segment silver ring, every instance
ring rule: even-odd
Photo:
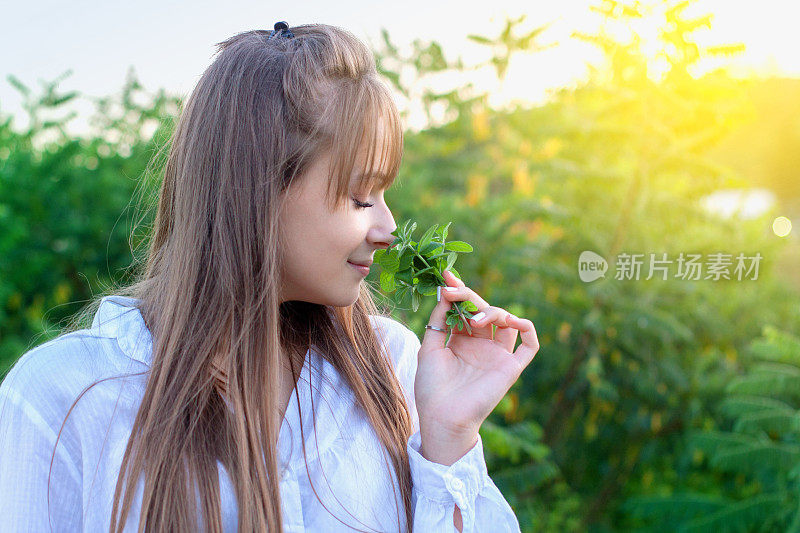
[[[428,324],[425,327],[426,329],[430,329],[446,333],[447,331],[446,329],[442,329]]]

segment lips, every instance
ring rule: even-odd
[[[357,266],[363,266],[368,268],[372,265],[373,261],[369,260],[371,261],[361,262],[347,261],[350,263]]]
[[[347,261],[348,264],[354,268],[354,270],[357,270],[361,276],[365,277],[369,275],[370,271],[370,267],[367,265],[362,265],[354,263]]]

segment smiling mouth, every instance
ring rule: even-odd
[[[370,270],[369,266],[355,264],[349,261],[346,262],[355,269],[358,270],[361,275],[365,276],[369,274]]]

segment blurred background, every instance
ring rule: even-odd
[[[85,304],[131,279],[130,265],[146,251],[167,141],[187,95],[212,59],[214,44],[239,31],[271,28],[275,21],[334,24],[349,29],[374,49],[379,70],[393,90],[407,126],[401,175],[385,196],[399,224],[411,217],[422,228],[452,222],[448,238],[470,242],[475,248],[455,265],[463,279],[487,300],[535,323],[541,344],[538,355],[480,429],[490,474],[513,508],[524,531],[800,531],[800,173],[800,42],[790,2],[652,1],[440,3],[305,2],[276,11],[256,2],[147,2],[137,5],[95,1],[19,3],[6,7],[6,24],[0,41],[0,378],[23,352],[55,337]],[[605,274],[589,282],[579,274],[579,256],[589,250],[608,263]],[[417,313],[401,308],[395,314],[421,336],[434,303],[426,297]],[[641,272],[626,270],[625,258],[641,257]],[[688,276],[682,259],[696,258],[700,269]],[[366,279],[378,288],[379,268]]]

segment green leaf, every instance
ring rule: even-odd
[[[447,262],[445,267],[444,270],[451,270],[453,266],[457,259],[457,254],[454,252],[452,252],[448,254]]]
[[[442,250],[442,244],[437,242],[429,242],[420,249],[420,254],[426,258],[426,259],[430,259],[432,255],[437,253]]]
[[[409,291],[411,290],[409,286],[404,286],[396,293],[397,295],[396,303],[400,306],[404,306],[406,301],[408,297]]]
[[[396,285],[394,273],[387,270],[383,270],[380,275],[380,283],[381,289],[388,293],[394,292],[397,288]]]
[[[419,293],[425,296],[435,295],[437,291],[438,283],[426,281],[426,280],[421,279],[417,286]]]
[[[651,517],[661,520],[665,519],[679,521],[687,516],[705,515],[723,508],[730,503],[728,500],[715,495],[710,495],[698,493],[678,493],[666,496],[655,495],[647,495],[633,496],[625,500],[621,507],[625,511],[637,517]]]
[[[435,253],[426,257],[426,258],[429,262],[438,260],[439,259],[443,257],[448,257],[454,252],[446,252],[442,253]],[[443,245],[439,244],[438,243],[438,248],[441,249]]]
[[[784,435],[795,432],[800,426],[797,412],[793,409],[778,409],[774,410],[768,410],[746,414],[737,420],[734,426],[734,431],[740,431],[749,433],[768,432],[773,432],[780,435]]]
[[[396,279],[404,282],[409,285],[413,285],[414,273],[412,268],[408,268],[398,271],[395,275]]]
[[[753,473],[763,470],[782,472],[787,472],[800,461],[800,446],[792,444],[765,442],[750,446],[746,446],[719,452],[711,458],[710,465],[725,471],[747,473]]]
[[[392,273],[396,272],[399,268],[398,251],[393,250],[389,253],[382,254],[375,258],[384,271]],[[383,250],[376,251],[376,257],[378,253]]]
[[[774,516],[784,504],[786,497],[779,493],[752,496],[742,501],[731,504],[718,511],[705,515],[690,522],[676,529],[681,532],[735,531],[747,531],[762,524],[767,517]]]
[[[758,396],[733,396],[722,399],[718,410],[731,418],[741,417],[743,415],[754,412],[765,411],[776,409],[791,409],[790,404],[775,399]]]
[[[415,257],[413,250],[406,249],[400,254],[399,259],[399,263],[397,269],[399,271],[404,271],[412,267],[412,263]]]
[[[442,227],[440,233],[442,242],[446,242],[448,233],[448,229],[452,222],[448,222],[448,224]]]
[[[425,232],[423,236],[420,240],[418,248],[420,249],[420,251],[424,250],[431,242],[437,227],[437,225],[433,225]]]
[[[446,244],[445,249],[451,251],[457,252],[468,253],[473,251],[473,247],[469,244],[465,242],[461,241],[451,241]]]
[[[492,478],[500,491],[521,492],[536,489],[547,482],[552,480],[558,476],[559,472],[557,465],[549,461],[542,461],[534,463],[530,463],[520,466],[513,466],[492,474]]]
[[[467,311],[474,313],[478,311],[477,305],[470,301],[466,301],[462,302],[459,302],[463,304],[462,307]],[[471,318],[471,315],[470,317],[467,318]]]
[[[419,294],[416,290],[417,289],[413,289],[412,292],[412,308],[415,313],[418,310],[420,303],[421,298]]]
[[[470,34],[467,38],[478,43],[483,44],[491,44],[494,42],[493,41],[483,36]]]

